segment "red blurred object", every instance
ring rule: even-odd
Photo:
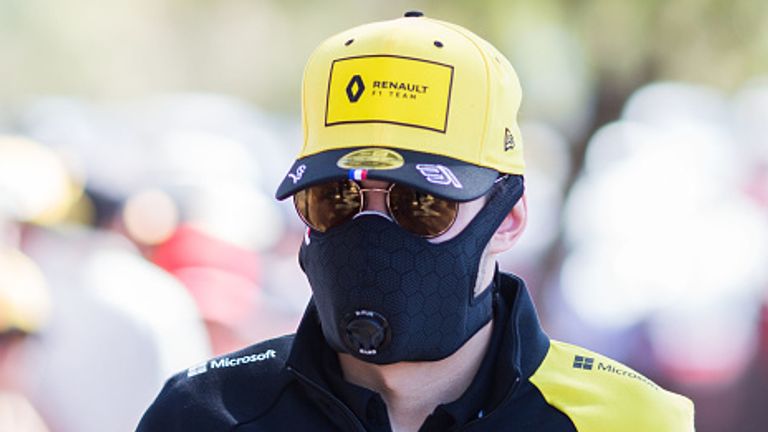
[[[232,273],[254,282],[258,282],[261,276],[261,272],[258,254],[253,251],[234,245],[209,235],[190,225],[180,225],[171,237],[166,241],[154,248],[149,257],[152,262],[170,272],[175,274],[178,269],[190,267],[209,267]]]
[[[171,237],[165,242],[155,247],[149,254],[149,259],[179,279],[192,295],[206,324],[214,354],[217,355],[237,349],[247,344],[243,329],[247,327],[251,314],[260,307],[259,285],[261,276],[259,257],[256,252],[232,244],[207,234],[189,225],[180,225]]]
[[[757,165],[754,169],[751,176],[745,186],[745,193],[759,205],[768,210],[768,162]]]

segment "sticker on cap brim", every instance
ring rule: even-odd
[[[464,187],[454,173],[448,168],[442,165],[436,164],[419,164],[415,166],[429,183],[440,185],[450,185],[461,190]]]
[[[348,153],[341,157],[337,162],[337,166],[341,168],[353,170],[361,169],[368,170],[374,169],[377,170],[388,170],[400,168],[404,165],[404,158],[398,153],[392,150],[383,148],[367,148]]]
[[[331,67],[326,104],[325,126],[355,123],[384,123],[425,129],[445,133],[447,128],[453,78],[453,66],[423,59],[389,55],[373,55],[338,59],[334,60]]]

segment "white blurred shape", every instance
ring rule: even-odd
[[[564,136],[551,126],[540,122],[522,122],[520,131],[525,138],[525,151],[526,169],[534,169],[561,189],[570,174],[571,165],[570,150]]]
[[[605,132],[599,131],[594,138],[595,150],[587,153],[588,170],[577,182],[566,203],[566,219],[567,237],[572,243],[637,235],[638,236],[656,235],[659,230],[673,233],[679,226],[708,208],[714,197],[727,196],[737,187],[739,160],[729,150],[732,144],[725,133],[715,127],[683,128],[671,131],[654,133],[641,126],[621,122],[608,125]],[[620,149],[611,154],[614,148]]]
[[[629,119],[610,124],[597,132],[590,143],[585,173],[577,182],[566,204],[566,239],[571,251],[564,264],[561,282],[564,297],[579,315],[593,324],[616,328],[634,325],[656,311],[681,301],[711,305],[732,297],[754,295],[768,280],[768,222],[760,210],[741,194],[744,177],[745,156],[726,128],[722,99],[718,92],[694,86],[671,84],[654,84],[640,90],[629,102],[624,114]]]
[[[174,278],[159,268],[150,264],[139,256],[115,249],[94,252],[84,263],[82,279],[85,287],[93,292],[97,298],[120,313],[129,315],[134,321],[146,327],[147,332],[152,335],[157,346],[163,348],[158,351],[161,368],[154,380],[161,380],[187,366],[192,362],[205,358],[209,351],[206,332],[199,317],[195,303],[184,287]]]
[[[563,264],[561,277],[564,300],[587,322],[610,328],[629,326],[641,318],[647,311],[647,303],[640,292],[633,290],[634,286],[621,283],[622,270],[616,263],[616,250],[608,248],[593,247],[589,249],[585,247],[569,254]]]
[[[56,420],[60,430],[90,432],[110,430],[132,430],[145,410],[170,375],[209,356],[210,350],[205,329],[198,315],[196,306],[183,286],[171,276],[146,261],[135,253],[130,242],[112,233],[75,228],[66,230],[30,230],[25,241],[29,254],[39,263],[50,284],[53,297],[53,315],[30,361],[34,372],[32,390],[36,401]]]
[[[705,125],[722,124],[727,117],[727,105],[723,93],[710,87],[678,82],[657,82],[645,86],[634,92],[627,102],[621,118],[660,128],[672,127],[685,123],[693,123],[699,125]]]
[[[55,219],[64,213],[67,205],[72,201],[74,189],[66,167],[62,161],[54,152],[32,140],[13,136],[0,136],[0,195],[4,201],[3,206],[8,207],[15,217],[27,221],[43,218]]]
[[[143,125],[154,135],[176,131],[183,131],[218,137],[241,143],[249,153],[247,158],[236,162],[241,165],[249,159],[255,168],[250,174],[252,183],[272,189],[277,187],[291,163],[301,141],[301,129],[298,122],[267,114],[258,108],[242,100],[223,95],[200,93],[180,93],[163,96],[151,101],[145,109],[148,113]],[[158,170],[163,169],[162,163]]]
[[[96,144],[99,140],[96,124],[97,114],[87,103],[72,98],[56,97],[45,97],[31,102],[24,110],[20,119],[23,129],[29,133],[33,138],[46,143],[57,149],[63,150],[72,146],[77,150],[80,149],[79,144],[85,145]]]
[[[123,209],[123,218],[126,229],[131,238],[145,245],[155,245],[167,240],[173,233],[179,221],[178,209],[172,199],[165,192],[155,189],[147,189],[134,194],[127,200]]]
[[[159,147],[154,156],[155,169],[153,174],[163,183],[191,181],[201,182],[214,181],[225,179],[240,181],[245,183],[254,181],[258,171],[247,148],[240,142],[226,137],[205,132],[182,130],[168,131],[161,140]]]
[[[593,114],[592,82],[585,52],[578,40],[563,27],[555,26],[545,21],[538,21],[534,24],[527,24],[525,30],[511,26],[508,39],[510,47],[508,51],[516,53],[511,60],[525,87],[525,98],[524,109],[527,117],[541,119],[555,126],[572,140],[582,136]]]
[[[649,325],[650,341],[656,355],[662,366],[679,378],[692,383],[711,385],[722,385],[730,383],[739,378],[749,364],[757,348],[757,330],[755,324],[759,305],[744,298],[737,296],[727,302],[722,299],[707,304],[683,302],[659,311]]]
[[[768,260],[768,228],[762,214],[748,202],[743,200],[736,202],[724,200],[696,218],[653,232],[644,232],[640,235],[585,243],[569,254],[563,265],[562,286],[564,297],[579,315],[589,323],[616,328],[633,325],[656,310],[682,301],[693,304],[714,305],[728,297],[750,295],[757,296],[768,277],[765,264]]]
[[[200,186],[188,204],[188,219],[190,224],[212,236],[247,249],[260,251],[268,249],[281,237],[284,227],[284,222],[273,200],[258,190],[241,183],[229,182],[212,182]]]
[[[76,99],[48,97],[33,101],[26,109],[23,115],[22,124],[26,134],[48,145],[64,156],[69,164],[79,169],[78,177],[87,177],[88,183],[111,196],[120,198],[131,192],[138,180],[144,178],[143,173],[148,160],[150,142],[137,136],[136,129],[116,110],[103,106],[94,106]]]
[[[761,79],[756,79],[749,83],[736,94],[733,101],[733,113],[734,129],[737,134],[739,141],[747,147],[753,157],[768,164],[768,76]]]
[[[649,147],[654,146],[663,141],[661,134],[648,125],[631,121],[623,120],[611,123],[599,128],[589,141],[584,163],[584,171],[591,174],[596,174],[607,168],[611,168],[615,164],[620,163],[635,156]]]
[[[523,261],[537,261],[559,234],[560,214],[564,183],[570,171],[570,162],[568,146],[563,136],[554,129],[542,123],[526,123],[521,127],[526,143],[526,172],[525,176],[527,203],[529,216],[525,232],[516,246],[504,254],[504,259],[519,264]]]
[[[683,232],[681,243],[687,245],[691,266],[688,270],[691,276],[688,286],[688,293],[697,298],[706,300],[715,305],[719,299],[749,295],[757,297],[768,279],[768,223],[763,212],[753,204],[739,195],[732,195],[715,202],[710,210],[681,228]]]
[[[249,125],[260,113],[252,106],[241,100],[223,94],[207,93],[176,93],[162,96],[150,101],[148,106],[143,108],[149,113],[147,119],[153,124],[152,129],[161,130],[167,127],[172,129],[198,131],[219,135],[224,135],[228,133],[236,133]]]

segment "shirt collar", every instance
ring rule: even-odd
[[[465,393],[457,401],[437,407],[435,414],[442,412],[450,416],[442,421],[451,420],[460,425],[488,414],[498,407],[513,394],[517,383],[530,377],[539,367],[549,348],[549,339],[541,327],[534,305],[523,280],[515,275],[496,271],[494,285],[499,288],[494,303],[494,329],[488,351],[472,383]],[[450,422],[442,424],[450,425],[455,423]]]
[[[462,425],[482,415],[489,404],[489,396],[494,380],[494,374],[497,369],[496,365],[502,340],[504,336],[509,314],[503,297],[495,292],[494,305],[494,325],[488,349],[475,376],[470,385],[458,399],[452,402],[438,406],[433,415],[426,422],[434,421],[440,424],[442,430],[453,425]]]

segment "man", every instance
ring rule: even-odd
[[[328,39],[312,54],[305,71],[303,91],[304,149],[276,192],[279,199],[292,196],[298,213],[308,227],[298,258],[314,294],[296,334],[264,342],[196,366],[170,380],[138,426],[140,431],[261,430],[437,431],[452,430],[501,431],[693,431],[692,404],[686,398],[667,392],[626,366],[581,348],[550,340],[542,330],[522,279],[496,271],[495,256],[511,248],[524,230],[527,216],[523,185],[522,142],[515,118],[522,95],[516,75],[508,61],[488,43],[463,28],[408,12],[404,18],[357,27]]]

